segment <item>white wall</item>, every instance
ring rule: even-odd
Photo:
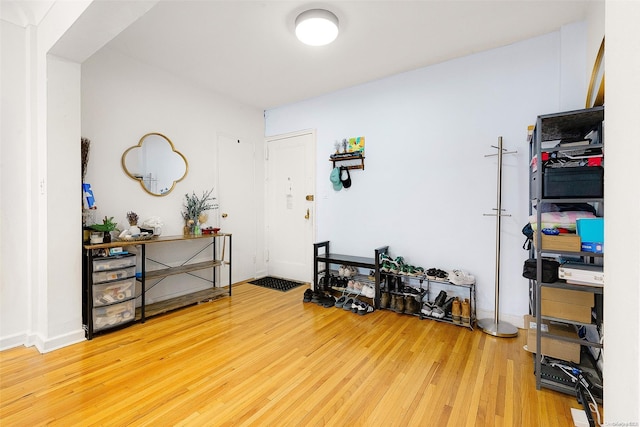
[[[48,75],[47,52],[88,5],[86,1],[72,2],[57,2],[50,7],[37,27],[25,24],[22,28],[2,20],[2,83],[3,103],[8,102],[8,108],[2,108],[3,135],[1,152],[12,156],[10,165],[3,156],[2,180],[2,264],[0,349],[22,344],[35,345],[42,353],[76,341],[81,327],[76,313],[79,309],[77,293],[71,294],[70,289],[80,291],[79,283],[74,283],[73,277],[63,282],[56,280],[50,282],[48,243],[58,240],[56,250],[71,257],[79,253],[73,234],[75,227],[72,205],[56,209],[55,229],[49,231],[48,210],[48,154],[52,149],[48,144],[48,106],[47,79],[56,75]],[[64,170],[72,158],[65,158],[54,169]],[[73,77],[67,75],[61,79],[72,86]],[[56,307],[50,306],[49,296],[55,296]],[[69,114],[77,114],[71,109]]]
[[[30,135],[29,122],[27,114],[29,101],[28,82],[28,51],[30,30],[0,20],[2,60],[0,64],[1,105],[2,117],[0,155],[0,349],[25,343],[29,316],[30,270],[27,263],[30,245],[30,224],[29,195],[32,189],[28,178],[30,150],[29,139]]]
[[[181,214],[185,194],[194,191],[199,195],[204,190],[214,188],[214,195],[218,194],[217,171],[217,142],[219,134],[231,135],[235,138],[254,142],[257,146],[256,153],[262,153],[264,127],[263,112],[240,104],[188,83],[172,75],[120,54],[106,46],[82,64],[82,135],[91,140],[88,169],[85,181],[92,185],[98,208],[95,215],[98,222],[105,216],[114,216],[119,226],[127,227],[126,211],[135,211],[143,220],[152,216],[160,216],[165,223],[162,233],[166,235],[181,235],[184,223]],[[188,173],[185,179],[177,183],[173,191],[167,196],[155,197],[145,193],[137,182],[126,176],[121,166],[121,156],[126,149],[138,143],[140,138],[150,132],[158,132],[167,136],[188,161]],[[148,303],[211,286],[205,282],[182,276],[166,279],[148,293]],[[160,245],[147,248],[149,256],[176,265],[192,254],[193,243],[187,247]],[[256,233],[253,223],[251,228],[229,231],[235,233],[251,233],[250,239],[259,249],[263,246],[261,233]],[[261,182],[256,188],[258,198],[253,212],[256,216],[261,212],[262,188]],[[220,212],[213,211],[208,214],[212,223]],[[172,255],[178,247],[183,255]]]
[[[604,359],[605,417],[608,425],[637,425],[640,420],[640,334],[640,263],[640,202],[639,198],[640,174],[637,161],[640,156],[640,146],[637,141],[638,118],[640,114],[640,57],[637,50],[640,45],[640,2],[608,1],[606,8],[606,65],[605,120],[606,144],[605,193],[606,198],[605,231],[606,249],[605,266],[606,288],[604,304],[605,355]]]
[[[560,59],[573,57],[562,53],[565,48],[584,52],[584,27],[576,26],[564,30],[569,33],[578,32],[580,36],[563,39],[558,32],[497,49],[391,77],[295,104],[266,111],[267,136],[315,127],[318,133],[317,166],[317,208],[318,240],[330,240],[334,252],[371,256],[374,247],[389,244],[392,256],[402,255],[410,264],[446,269],[465,269],[477,277],[478,310],[480,317],[494,316],[495,218],[486,216],[496,205],[497,158],[484,155],[496,153],[497,138],[502,135],[505,149],[516,150],[518,154],[503,156],[503,208],[511,217],[502,217],[501,318],[522,327],[522,315],[528,313],[528,282],[521,277],[523,261],[529,256],[522,248],[524,237],[521,232],[528,218],[528,145],[526,141],[527,125],[534,124],[537,115],[582,107],[584,101],[560,97],[561,83],[570,76]],[[329,178],[332,164],[327,161],[335,140],[365,135],[366,170],[352,172],[352,188],[338,192],[333,191]],[[582,81],[583,70],[569,62],[566,66]]]
[[[81,223],[80,197],[82,193],[78,181],[81,175],[79,146],[80,134],[80,65],[54,56],[50,54],[47,58],[47,202],[46,226],[47,242],[47,287],[41,291],[46,295],[46,342],[47,348],[57,348],[71,342],[83,340],[81,301],[82,253],[78,243],[81,239],[81,232],[76,225]]]

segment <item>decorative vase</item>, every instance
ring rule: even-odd
[[[105,231],[103,235],[103,243],[110,243],[111,241],[111,233],[109,231]]]

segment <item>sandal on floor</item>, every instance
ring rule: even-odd
[[[350,297],[348,298],[347,298],[343,305],[343,310],[351,311],[352,307],[352,305],[354,302],[354,298]]]

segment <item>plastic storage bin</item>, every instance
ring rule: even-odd
[[[115,304],[102,307],[93,308],[93,323],[94,331],[98,331],[103,329],[115,327],[135,320],[135,300],[131,299],[122,303]]]
[[[564,168],[545,168],[543,180],[543,197],[550,198],[599,198],[603,197],[603,179],[604,175],[602,167],[568,167]]]
[[[105,282],[108,281],[119,280],[131,277],[135,277],[135,266],[131,266],[123,269],[94,272],[92,276],[93,278],[93,283]]]
[[[120,269],[136,265],[136,258],[135,254],[130,254],[126,255],[118,256],[113,256],[100,259],[93,259],[93,272],[109,270]]]
[[[94,301],[93,303],[95,307],[102,306],[124,301],[133,298],[135,289],[135,278],[131,278],[120,281],[108,282],[103,284],[93,285],[93,297]]]

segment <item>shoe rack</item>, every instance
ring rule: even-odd
[[[399,313],[417,316],[421,319],[428,319],[468,328],[473,330],[476,320],[476,289],[475,284],[456,284],[444,279],[432,279],[425,275],[407,275],[384,272],[380,272],[381,280],[380,285],[381,293],[388,292],[390,295],[389,310]],[[455,288],[455,295],[462,301],[466,298],[469,304],[469,323],[454,321],[451,310],[444,309],[444,317],[440,318],[433,315],[424,314],[422,310],[424,304],[433,303],[440,291],[451,293]],[[417,313],[407,307],[406,301],[411,301],[411,298],[416,299],[418,306]],[[392,303],[394,295],[396,298],[403,298],[405,302],[401,309],[396,302],[395,308]],[[451,296],[446,297],[447,301]]]
[[[336,275],[341,265],[356,267],[358,269],[364,269],[368,272],[373,270],[375,295],[372,299],[372,304],[375,308],[379,308],[380,296],[380,254],[386,254],[388,251],[388,246],[379,247],[373,251],[373,257],[369,257],[355,256],[346,254],[334,253],[330,251],[330,241],[322,241],[314,244],[314,290],[327,291],[331,291],[331,277]],[[358,276],[351,278],[358,280]]]

